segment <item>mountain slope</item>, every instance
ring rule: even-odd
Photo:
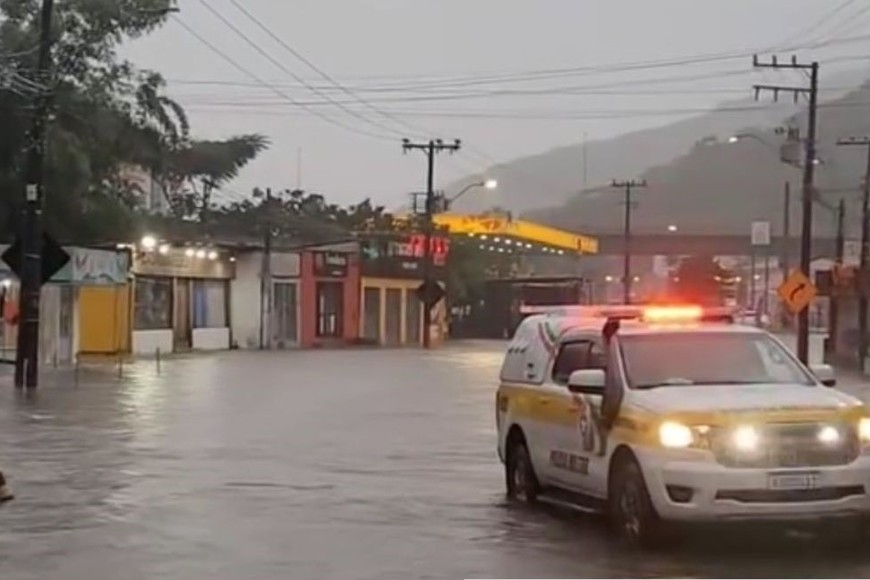
[[[519,213],[544,207],[558,207],[575,198],[582,189],[584,178],[583,160],[586,159],[586,181],[590,187],[607,185],[613,179],[635,178],[653,168],[666,165],[688,154],[697,143],[706,140],[723,140],[732,135],[746,131],[757,131],[783,124],[783,120],[799,111],[799,107],[785,103],[756,110],[754,101],[738,101],[725,104],[719,109],[656,128],[642,130],[610,139],[563,147],[532,156],[522,158],[490,168],[487,175],[499,179],[499,188],[495,191],[475,190],[474,194],[465,196],[457,203],[456,210],[478,212],[497,206]],[[831,75],[823,80],[829,86],[859,86],[869,75],[863,70]],[[470,177],[450,185],[446,190],[454,192],[480,178]],[[825,92],[827,98],[843,98],[842,93]]]
[[[697,145],[685,155],[671,162],[654,167],[640,174],[648,181],[648,188],[636,190],[632,229],[637,232],[662,233],[672,224],[684,233],[713,233],[749,235],[751,221],[756,219],[771,220],[775,232],[781,231],[783,220],[783,191],[786,180],[792,184],[791,216],[793,231],[797,231],[802,170],[780,162],[778,148],[784,137],[756,129],[755,133],[772,146],[766,146],[751,138],[734,143],[723,141]],[[859,188],[865,169],[867,150],[859,147],[839,147],[835,144],[840,137],[870,135],[870,87],[865,87],[824,104],[819,113],[819,157],[824,163],[817,168],[816,184],[826,205],[832,208],[841,197],[847,200],[847,226],[850,235],[858,235]],[[569,201],[552,208],[526,212],[527,217],[562,228],[590,233],[609,233],[622,231],[624,208],[622,192],[606,186],[574,195]],[[818,235],[831,235],[835,228],[834,213],[820,206],[814,228]],[[788,120],[788,124],[800,125],[805,115],[801,114]]]

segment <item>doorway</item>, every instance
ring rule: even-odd
[[[363,293],[363,306],[364,320],[363,337],[368,340],[372,341],[379,344],[381,340],[380,332],[381,312],[381,289],[377,287],[365,287]]]
[[[274,348],[282,349],[298,345],[298,285],[294,282],[275,282],[273,288],[273,329],[272,336]]]
[[[316,334],[317,338],[341,338],[343,333],[344,282],[317,282],[316,289],[316,317],[317,321]]]
[[[419,346],[421,343],[422,313],[421,302],[413,290],[409,289],[405,291],[405,301],[406,307],[405,312],[406,344],[412,346]]]
[[[65,364],[73,362],[73,324],[75,293],[75,288],[71,285],[62,285],[60,288],[60,297],[59,320],[58,333],[57,356],[60,363]]]
[[[190,279],[177,279],[175,284],[174,317],[174,347],[176,351],[186,351],[192,349],[192,331],[190,301]]]
[[[402,303],[402,290],[397,288],[387,288],[386,293],[385,322],[386,330],[385,343],[390,346],[397,346],[401,344],[401,337],[402,321],[401,317]]]

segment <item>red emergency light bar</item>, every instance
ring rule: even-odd
[[[524,314],[543,314],[554,316],[585,318],[602,318],[610,320],[637,320],[650,323],[664,324],[672,323],[711,322],[732,322],[735,308],[726,307],[705,307],[687,304],[687,305],[579,305],[571,306],[527,306],[521,307],[520,312]]]

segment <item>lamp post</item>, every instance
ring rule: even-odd
[[[475,182],[468,185],[461,190],[455,195],[445,200],[445,211],[448,211],[454,202],[472,189],[477,188],[484,188],[488,190],[494,190],[498,188],[498,183],[496,179],[486,179],[486,180]]]

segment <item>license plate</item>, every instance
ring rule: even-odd
[[[819,488],[819,476],[815,473],[802,473],[800,474],[782,474],[770,475],[768,481],[768,487],[772,490],[780,490],[784,491],[791,490],[810,490]]]

